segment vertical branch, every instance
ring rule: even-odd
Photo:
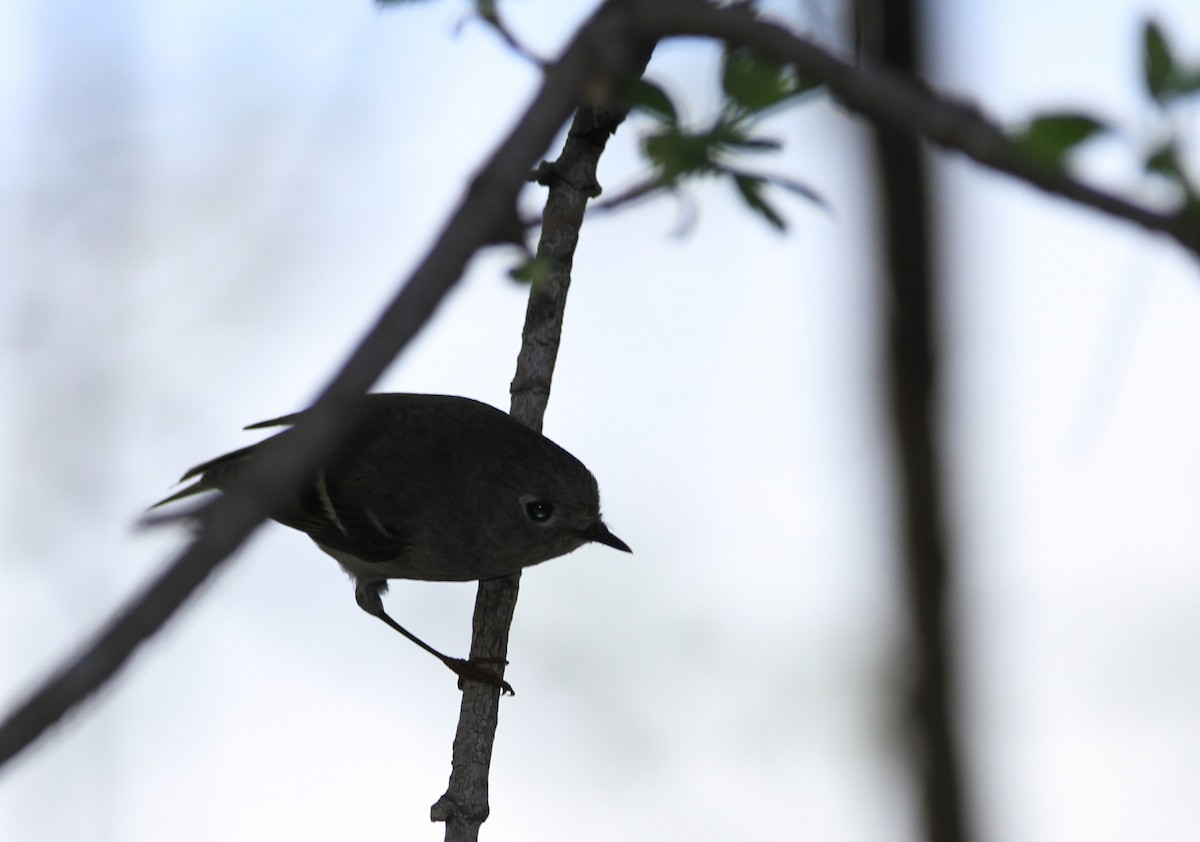
[[[561,156],[553,164],[544,163],[536,174],[536,180],[549,188],[537,258],[540,270],[531,286],[521,348],[511,389],[511,415],[531,428],[541,431],[557,356],[574,255],[587,202],[601,193],[596,177],[597,164],[607,142],[628,113],[623,107],[591,106],[578,109]],[[480,825],[488,817],[488,777],[498,716],[500,689],[469,681],[464,686],[458,728],[453,746],[452,768],[448,789],[430,811],[433,821],[445,821],[447,842],[464,842],[477,839]],[[471,657],[502,663],[506,660],[508,636],[519,589],[519,574],[480,582],[474,614]],[[637,62],[638,74],[649,59],[649,46]]]
[[[912,647],[912,752],[926,839],[930,842],[965,842],[970,836],[964,804],[950,606],[952,566],[946,527],[937,413],[940,377],[937,341],[938,303],[931,249],[929,188],[923,151],[915,135],[875,124],[874,143],[881,183],[883,243],[886,260],[887,341],[884,345],[892,435],[897,464],[901,539]],[[863,21],[879,29],[868,33],[867,48],[874,35],[882,61],[915,77],[919,73],[918,0],[885,0],[868,5],[877,18]]]
[[[597,165],[608,139],[626,115],[626,110],[603,107],[584,107],[577,112],[562,154],[553,164],[544,163],[535,175],[536,181],[549,188],[537,254],[537,263],[546,266],[531,285],[521,348],[514,377],[510,387],[512,415],[524,424],[541,431],[561,337],[562,324],[574,255],[587,202],[601,193],[596,176]]]

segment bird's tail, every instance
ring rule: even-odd
[[[198,478],[196,482],[157,502],[149,508],[152,510],[169,503],[211,490],[219,490],[247,471],[253,460],[253,454],[259,445],[251,445],[216,458],[191,468],[178,481],[182,483],[194,478]]]

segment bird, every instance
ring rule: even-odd
[[[512,687],[479,659],[464,660],[444,655],[401,626],[384,610],[382,599],[390,580],[469,581],[501,577],[570,552],[591,541],[628,553],[631,548],[608,529],[601,516],[597,480],[577,458],[549,439],[488,404],[459,396],[404,393],[373,393],[361,397],[351,409],[351,420],[342,441],[296,490],[268,512],[269,518],[306,534],[352,577],[357,605],[433,655],[464,680],[482,681],[512,695]],[[226,491],[267,455],[285,455],[293,439],[292,428],[308,410],[248,425],[245,429],[289,428],[261,441],[190,468],[178,482],[195,482],[151,506],[151,510],[206,491]]]

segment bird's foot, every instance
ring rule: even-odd
[[[460,690],[464,689],[464,681],[470,680],[493,686],[499,687],[504,695],[515,695],[515,691],[509,683],[483,664],[492,664],[507,665],[507,661],[500,658],[473,658],[466,660],[455,658],[447,658],[444,662],[446,666],[459,676],[458,686]]]

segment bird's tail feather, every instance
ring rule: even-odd
[[[169,503],[211,490],[218,490],[230,481],[245,472],[252,461],[253,453],[259,445],[252,445],[223,455],[194,467],[187,471],[178,482],[183,482],[198,477],[195,483],[153,504],[150,508],[152,510]]]

